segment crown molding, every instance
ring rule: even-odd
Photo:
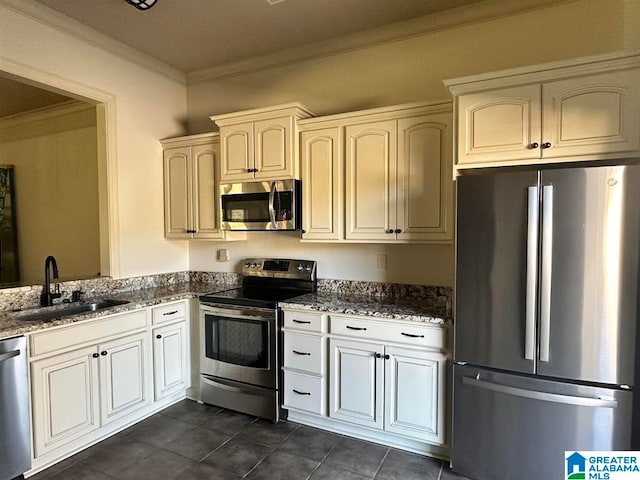
[[[318,58],[326,57],[421,36],[426,34],[459,26],[543,8],[554,5],[571,3],[578,0],[486,0],[481,2],[414,19],[408,20],[326,41],[286,49],[281,51],[195,71],[187,73],[187,85],[190,86],[251,73],[266,69],[295,64]]]
[[[101,33],[96,30],[49,7],[34,0],[0,0],[0,5],[26,16],[39,23],[87,42],[92,45],[138,66],[154,72],[182,84],[186,84],[186,77],[185,73],[153,57],[143,53],[121,42]]]

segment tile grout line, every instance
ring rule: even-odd
[[[380,470],[384,462],[388,456],[391,450],[391,448],[389,447],[387,447],[387,451],[384,456],[378,467],[374,473],[372,477],[372,479],[375,479],[376,476]]]
[[[315,473],[323,464],[326,459],[335,448],[340,441],[344,438],[344,436],[338,433],[339,437],[340,437],[323,457],[320,461],[316,467],[307,478],[306,480],[310,479]]]

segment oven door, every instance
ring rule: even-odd
[[[277,319],[276,310],[262,308],[200,304],[201,350],[201,373],[212,376],[273,389],[277,388]]]
[[[294,230],[299,228],[298,214],[299,206],[299,196],[298,180],[283,180],[282,181],[258,182],[251,182],[232,184],[224,184],[220,185],[221,197],[221,229],[226,230]]]

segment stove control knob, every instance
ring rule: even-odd
[[[297,270],[301,272],[302,270],[303,272],[304,268],[302,264],[298,264],[297,269]]]
[[[309,272],[312,270],[312,266],[311,265],[307,265],[305,269],[308,273]]]
[[[257,264],[256,263],[252,263],[251,266],[251,268],[256,268],[257,266]]]
[[[251,264],[248,262],[244,264],[244,268],[250,268]]]

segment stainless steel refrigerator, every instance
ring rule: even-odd
[[[521,480],[564,479],[564,450],[638,450],[638,410],[635,386],[638,382],[638,349],[640,218],[640,165],[621,165],[604,167],[568,168],[461,176],[457,181],[457,210],[452,470],[477,480],[517,479]]]

